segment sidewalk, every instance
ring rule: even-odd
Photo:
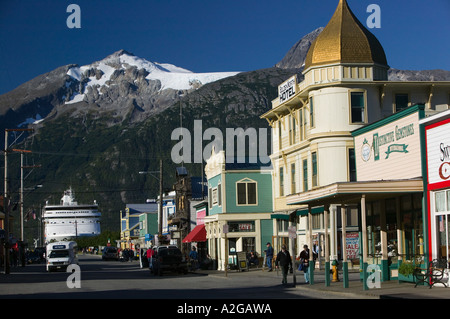
[[[414,289],[414,283],[406,282],[399,282],[396,280],[381,282],[381,288],[375,288],[364,290],[359,271],[353,270],[349,272],[349,288],[344,288],[342,278],[342,272],[339,272],[339,276],[340,282],[331,282],[330,286],[326,287],[324,270],[318,270],[316,269],[314,273],[314,285],[304,283],[303,272],[296,271],[296,283],[295,288],[306,292],[314,292],[314,295],[319,295],[326,299],[340,298],[347,297],[350,299],[450,299],[450,288],[438,287],[434,287],[430,289],[427,285],[419,285]],[[251,277],[277,277],[277,271],[269,272],[259,268],[240,272],[234,270],[228,271],[228,276],[232,277],[241,276],[248,278]],[[197,274],[220,277],[225,278],[225,272],[214,270],[197,270]],[[293,281],[293,274],[288,275],[288,286],[294,288]]]

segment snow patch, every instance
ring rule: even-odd
[[[149,73],[146,78],[149,80],[159,80],[161,83],[161,90],[167,89],[186,90],[194,88],[198,88],[199,84],[203,85],[209,83],[228,77],[236,75],[241,72],[225,72],[203,73],[193,73],[192,71],[166,63],[154,63],[139,57],[125,53],[121,53],[120,55],[114,54],[98,62],[88,65],[80,67],[74,67],[68,70],[67,74],[80,82],[84,73],[91,68],[100,70],[104,73],[99,80],[94,76],[90,76],[85,86],[92,86],[98,88],[104,86],[108,86],[107,82],[116,69],[120,68],[125,69],[129,66],[134,66],[139,70],[144,69]],[[79,102],[83,100],[85,94],[74,95],[66,104],[70,104]]]
[[[43,121],[43,119],[40,114],[36,114],[34,118],[28,118],[23,122],[17,125],[19,126],[16,127],[20,128],[24,126],[26,126],[30,124],[37,124]]]

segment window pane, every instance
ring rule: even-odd
[[[247,183],[248,199],[248,204],[256,204],[256,183]]]
[[[238,198],[238,204],[242,205],[245,204],[246,204],[246,184],[244,183],[239,183],[237,184]]]
[[[436,195],[435,196],[436,212],[441,212],[445,211],[445,192],[438,192],[434,194]]]
[[[351,119],[352,123],[357,122],[363,122],[364,120],[364,93],[360,92],[352,92],[351,95]]]
[[[395,105],[396,107],[395,112],[398,112],[408,107],[409,97],[408,99],[408,94],[396,94],[395,97]]]
[[[353,148],[350,148],[349,151],[349,175],[350,181],[356,181],[356,165],[355,152]]]
[[[315,153],[312,153],[312,179],[313,187],[318,185],[317,180],[317,153],[313,152]]]
[[[284,196],[284,176],[283,167],[280,167],[280,177],[279,175],[280,181],[280,196]]]
[[[303,160],[303,190],[306,191],[308,190],[308,181],[307,164],[307,159]]]
[[[445,192],[447,193],[447,211],[450,211],[450,191]]]

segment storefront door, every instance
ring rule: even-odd
[[[433,194],[434,200],[434,216],[435,227],[434,227],[436,236],[435,237],[435,242],[433,246],[432,257],[434,259],[444,259],[449,260],[450,250],[449,243],[450,245],[450,190],[444,190],[442,191],[438,191]]]
[[[449,248],[449,244],[450,238],[449,240],[450,220],[450,214],[440,215],[436,216],[436,220],[437,248],[436,254],[437,258],[449,260],[449,255],[450,251]]]

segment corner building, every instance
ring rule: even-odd
[[[346,0],[340,0],[336,10],[325,28],[312,44],[306,57],[302,81],[298,82],[297,77],[293,77],[279,86],[279,96],[272,101],[272,109],[260,117],[266,119],[272,129],[273,152],[270,157],[273,165],[272,179],[273,189],[273,243],[276,250],[282,245],[289,243],[290,249],[298,255],[304,244],[315,245],[319,248],[319,261],[329,257],[333,260],[342,258],[340,232],[359,232],[361,225],[361,210],[359,204],[343,205],[338,201],[329,205],[329,214],[324,215],[324,206],[316,200],[314,208],[302,201],[302,194],[339,182],[357,182],[357,176],[355,156],[360,156],[360,150],[355,150],[352,132],[417,104],[424,104],[424,113],[427,115],[450,108],[450,82],[422,81],[418,82],[388,81],[389,67],[384,49],[375,36],[364,27],[350,9]],[[288,226],[296,226],[296,240],[289,240]],[[341,228],[341,207],[346,213],[345,229]],[[326,239],[331,243],[325,248]]]

